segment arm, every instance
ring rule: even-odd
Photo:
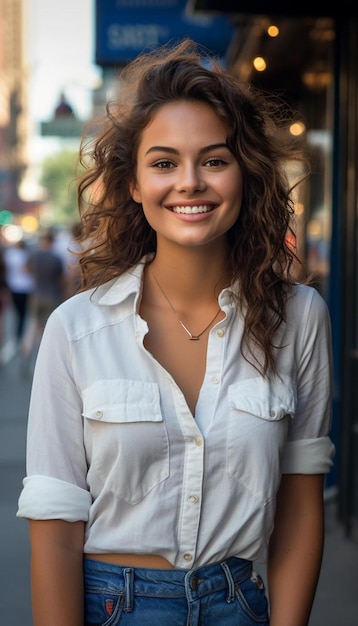
[[[31,550],[31,581],[33,614],[34,626],[80,626],[84,625],[83,570],[84,522],[67,522],[60,520],[33,521],[29,521]]]
[[[323,475],[284,474],[278,494],[274,529],[270,540],[267,570],[268,587],[271,615],[270,626],[307,626],[319,577],[323,553],[324,533]]]

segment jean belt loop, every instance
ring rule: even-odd
[[[124,612],[130,612],[133,610],[134,594],[133,596],[134,578],[134,572],[133,568],[124,568],[125,588],[125,599]]]
[[[226,600],[229,604],[235,600],[235,590],[234,581],[229,567],[226,561],[222,561],[224,562],[221,562],[221,566],[224,571],[227,580],[228,586],[228,591]]]

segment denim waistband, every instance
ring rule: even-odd
[[[125,591],[127,610],[130,610],[135,595],[154,597],[167,597],[178,598],[186,596],[189,601],[193,601],[205,595],[221,590],[226,588],[227,602],[232,602],[235,594],[235,583],[239,584],[252,576],[252,561],[231,557],[221,562],[198,567],[190,570],[170,569],[158,569],[118,566],[86,558],[84,560],[84,572],[96,577],[100,580],[102,574],[105,578],[110,578],[113,591]]]

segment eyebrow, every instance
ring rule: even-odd
[[[174,148],[166,146],[152,146],[146,151],[145,156],[153,152],[163,152],[176,155],[180,152]],[[218,143],[203,147],[199,150],[199,154],[204,154],[220,148],[224,148],[228,149],[228,145],[225,143]]]

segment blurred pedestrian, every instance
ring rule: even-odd
[[[81,284],[81,280],[79,264],[79,253],[82,249],[82,244],[80,243],[80,239],[82,231],[82,226],[81,222],[75,222],[70,228],[68,232],[62,232],[56,236],[53,250],[60,255],[64,262],[65,276],[65,287],[64,296],[67,298],[75,294],[79,289]]]
[[[62,303],[48,318],[36,364],[30,404],[27,447],[27,472],[17,514],[30,520],[34,626],[62,625],[203,626],[307,626],[322,560],[324,519],[323,495],[324,475],[331,469],[334,447],[330,439],[332,383],[331,332],[327,304],[307,280],[297,281],[295,249],[287,245],[287,232],[294,232],[294,201],[297,182],[288,178],[291,165],[301,163],[303,178],[308,171],[302,154],[288,137],[289,112],[228,72],[189,41],[140,56],[122,71],[118,101],[107,107],[107,117],[81,149],[81,161],[87,168],[79,182],[79,205],[83,220],[82,291]],[[268,595],[255,563],[267,561]]]
[[[29,302],[34,289],[34,278],[29,270],[28,263],[30,256],[30,252],[24,238],[13,245],[5,248],[4,252],[7,280],[11,295],[12,302],[16,317],[16,321],[15,334],[18,346],[20,346],[24,333],[25,325],[28,320]]]
[[[11,297],[9,288],[7,280],[5,259],[4,258],[4,251],[0,248],[0,365],[2,360],[2,352],[4,336],[4,329],[5,313],[9,306],[11,301]]]
[[[55,238],[53,231],[45,231],[40,234],[36,248],[32,251],[29,257],[27,266],[34,282],[33,290],[30,301],[30,306],[31,322],[28,328],[22,343],[22,354],[26,358],[33,350],[37,348],[40,340],[47,320],[52,311],[65,299],[65,290],[66,280],[64,263],[60,255],[53,250]]]

